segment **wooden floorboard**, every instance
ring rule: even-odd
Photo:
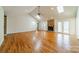
[[[52,32],[42,31],[35,31],[31,32],[24,32],[11,34],[4,36],[4,41],[1,46],[0,48],[0,52],[3,53],[71,53],[69,52],[74,53],[78,53],[79,51],[79,43],[77,38],[76,40],[76,36],[68,34],[64,34]]]

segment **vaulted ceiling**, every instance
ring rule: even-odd
[[[77,7],[75,6],[64,6],[64,12],[59,14],[57,10],[56,6],[41,6],[40,9],[41,17],[42,15],[44,19],[47,20],[53,18],[65,18],[72,17],[76,17],[77,9]],[[24,15],[29,14],[35,18],[36,18],[37,12],[38,12],[37,7],[38,6],[5,6],[3,7],[6,15],[14,15],[12,16],[17,15],[15,16],[19,15],[18,16],[20,15]],[[51,9],[52,8],[54,9]]]
[[[4,11],[5,15],[10,15],[14,16],[15,15],[16,16],[25,15],[29,13],[34,9],[37,7],[33,6],[3,6]]]

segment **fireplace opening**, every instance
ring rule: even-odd
[[[48,26],[48,31],[54,31],[54,26]]]

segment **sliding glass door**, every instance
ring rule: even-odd
[[[57,24],[57,32],[64,33],[69,33],[69,21],[58,21]]]
[[[58,24],[58,32],[62,32],[62,22],[58,22],[57,26]]]
[[[64,21],[63,24],[63,29],[64,33],[69,33],[69,22],[68,21]]]

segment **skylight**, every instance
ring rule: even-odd
[[[63,6],[59,6],[57,7],[58,13],[60,13],[64,12],[64,7]]]

